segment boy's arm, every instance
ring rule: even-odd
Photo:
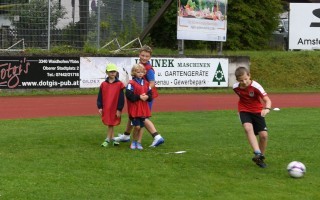
[[[132,102],[134,102],[140,100],[140,95],[138,95],[134,94],[132,86],[129,86],[129,83],[128,86],[127,86],[125,94],[127,99]]]
[[[100,87],[97,99],[97,105],[98,109],[102,109],[103,108],[102,99],[102,92],[101,87]]]
[[[124,93],[123,89],[121,89],[119,94],[117,110],[122,111],[122,110],[124,106],[124,100],[125,102],[124,97]]]
[[[153,70],[149,70],[146,75],[146,78],[149,83],[149,84],[151,88],[155,87],[155,72]]]
[[[147,93],[148,98],[147,101],[150,102],[153,100],[151,87]]]
[[[272,103],[269,97],[267,96],[265,96],[261,99],[264,101],[265,107],[265,108],[270,109],[271,109]]]
[[[270,98],[268,96],[264,96],[262,99],[265,105],[265,106],[261,113],[261,116],[265,117],[270,111],[271,109],[272,104]]]

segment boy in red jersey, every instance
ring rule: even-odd
[[[236,79],[238,82],[233,85],[233,89],[235,93],[239,96],[238,109],[239,114],[241,122],[245,131],[247,138],[253,150],[255,155],[252,159],[256,164],[262,168],[264,168],[267,166],[264,162],[265,157],[264,155],[266,150],[268,137],[267,126],[266,127],[265,116],[271,111],[271,101],[267,94],[261,85],[255,81],[251,80],[250,73],[248,69],[244,67],[238,67],[235,72]],[[257,140],[257,136],[259,136],[259,141]]]
[[[147,101],[152,101],[152,95],[151,88],[148,82],[143,78],[146,72],[146,70],[142,64],[135,64],[132,68],[131,72],[132,78],[127,86],[126,91],[128,110],[129,117],[134,127],[133,134],[133,140],[130,146],[131,149],[137,149],[142,150],[143,148],[141,143],[143,131],[144,124],[145,120],[151,116],[150,108]]]
[[[144,77],[149,83],[151,88],[152,88],[153,99],[155,99],[158,95],[157,88],[156,90],[155,83],[155,73],[150,61],[152,53],[152,49],[149,46],[145,45],[140,49],[139,58],[139,62],[145,67],[146,71],[146,73]],[[164,139],[157,131],[154,125],[150,119],[146,118],[144,123],[146,128],[151,135],[154,139],[150,147],[156,147],[164,143]],[[116,141],[125,142],[130,141],[130,134],[132,130],[131,121],[129,120],[127,124],[126,130],[123,134],[119,134],[119,136],[115,138]],[[150,108],[150,110],[152,110],[153,100],[148,103]]]
[[[99,91],[97,100],[97,104],[98,110],[100,114],[104,125],[108,126],[107,135],[106,140],[100,145],[103,147],[107,147],[111,142],[114,147],[120,144],[114,140],[114,126],[120,125],[121,119],[121,113],[124,106],[124,94],[123,90],[125,87],[122,82],[118,80],[117,75],[117,68],[115,64],[109,63],[106,68],[106,72],[108,76],[105,81],[101,83]]]

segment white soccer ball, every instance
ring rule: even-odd
[[[303,177],[306,172],[306,168],[304,164],[301,162],[297,161],[293,161],[289,163],[287,167],[287,170],[290,176],[294,178],[298,178]]]

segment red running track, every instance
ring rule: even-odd
[[[34,118],[57,116],[74,116],[97,115],[96,100],[97,96],[93,95],[83,95],[79,96],[58,96],[14,97],[0,97],[0,119]],[[187,111],[225,110],[235,109],[236,111],[238,98],[235,94],[180,94],[176,95],[168,94],[162,94],[154,101],[153,112],[164,112]],[[296,107],[320,107],[320,93],[309,93],[305,94],[268,94],[272,101],[273,107],[285,108]],[[126,108],[122,111],[126,113]]]

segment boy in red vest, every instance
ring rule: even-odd
[[[145,67],[141,64],[135,64],[132,68],[131,72],[132,78],[129,82],[126,89],[126,93],[128,109],[128,114],[132,124],[134,128],[133,131],[133,140],[130,146],[131,149],[137,149],[142,150],[143,148],[141,143],[145,119],[151,117],[151,112],[149,107],[148,102],[152,101],[152,94],[151,89],[148,82],[143,78],[146,72]]]
[[[153,99],[155,99],[158,95],[157,88],[156,90],[155,83],[155,73],[150,61],[152,53],[152,49],[149,46],[145,45],[140,49],[139,58],[139,62],[145,67],[146,71],[146,73],[144,77],[149,83],[152,90]],[[154,139],[150,147],[156,147],[164,143],[164,139],[157,131],[154,125],[150,119],[146,118],[144,123],[146,128],[151,135]],[[130,141],[130,135],[132,128],[130,119],[127,124],[127,126],[126,131],[122,134],[118,134],[120,135],[114,139],[117,141],[122,142],[126,142]],[[152,110],[153,100],[152,101],[148,103],[150,108],[150,110]]]
[[[114,126],[120,125],[121,119],[121,113],[124,106],[124,94],[123,90],[125,87],[122,82],[118,80],[117,75],[117,68],[115,64],[109,63],[106,68],[106,73],[108,76],[105,81],[101,83],[99,91],[97,100],[97,104],[98,110],[101,116],[102,121],[104,125],[108,126],[107,135],[106,140],[100,145],[103,147],[107,147],[110,143],[114,146],[119,145],[119,142],[115,141],[114,136]]]

